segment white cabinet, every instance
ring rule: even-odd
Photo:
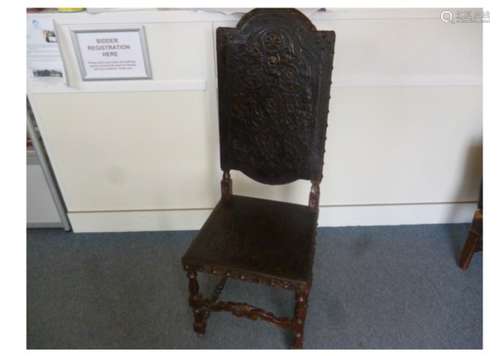
[[[34,152],[28,152],[27,173],[27,228],[46,227],[63,227],[62,223],[53,200],[41,167],[37,159],[33,158]]]
[[[46,153],[45,148],[29,104],[28,103],[27,133],[30,140],[30,144],[27,148],[27,228],[47,228],[60,227],[70,231],[70,225],[66,213],[66,209],[54,176],[51,165]]]

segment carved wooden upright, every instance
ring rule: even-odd
[[[294,9],[256,9],[245,15],[235,28],[217,28],[217,55],[219,98],[220,160],[223,173],[221,184],[222,198],[181,260],[188,274],[190,295],[189,301],[194,313],[194,328],[197,333],[204,334],[210,311],[228,311],[236,316],[268,321],[293,332],[293,348],[303,347],[304,328],[311,285],[315,235],[318,215],[329,102],[335,35],[334,31],[318,31],[305,15]],[[231,279],[260,283],[293,290],[295,294],[295,312],[292,318],[280,317],[251,305],[217,300],[226,282]],[[300,179],[311,180],[311,187],[308,206],[240,196],[233,194],[230,170],[239,170],[256,181],[267,184],[285,184]],[[197,271],[220,276],[221,280],[212,296],[207,299],[200,294],[197,279]]]

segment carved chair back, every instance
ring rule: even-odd
[[[311,180],[313,184],[309,204],[317,208],[319,191],[319,184],[321,180],[326,133],[335,37],[334,31],[318,31],[308,18],[295,9],[258,9],[248,13],[239,22],[236,28],[217,28],[217,57],[219,96],[219,117],[221,168],[224,172],[223,191],[224,197],[224,179],[228,179],[230,169],[239,170],[256,181],[267,184],[284,184],[300,179]]]

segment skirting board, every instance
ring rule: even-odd
[[[474,211],[476,207],[476,203],[446,203],[442,204],[414,204],[392,205],[342,206],[326,206],[320,208],[319,226],[355,226],[388,225],[429,224],[446,223],[463,223],[470,222]],[[84,212],[80,213],[74,212],[68,214],[74,232],[114,232],[137,231],[198,230],[206,220],[210,213],[208,209],[191,210],[164,210],[142,211],[97,212]]]

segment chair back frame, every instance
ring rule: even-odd
[[[319,185],[321,181],[324,156],[335,38],[335,31],[318,31],[308,18],[295,9],[257,9],[246,14],[239,22],[236,28],[219,27],[216,34],[219,106],[220,156],[221,167],[223,171],[222,188],[223,199],[231,195],[230,170],[239,170],[254,180],[266,184],[285,184],[300,179],[310,180],[312,184],[309,205],[316,208],[319,203]]]

